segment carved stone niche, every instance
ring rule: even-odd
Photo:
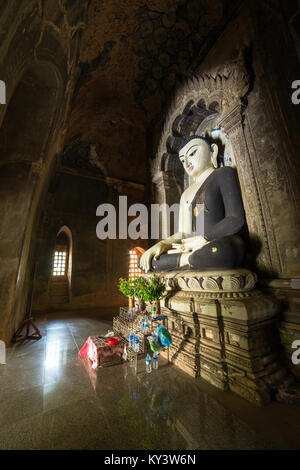
[[[181,195],[186,186],[191,182],[184,173],[177,155],[178,149],[184,139],[195,134],[200,135],[218,144],[221,157],[218,165],[230,165],[236,168],[240,184],[245,211],[248,230],[251,242],[251,251],[257,255],[258,243],[262,246],[255,261],[255,255],[249,269],[256,269],[255,262],[262,271],[273,272],[278,268],[278,259],[277,249],[274,243],[273,227],[268,212],[263,210],[264,204],[257,183],[258,176],[253,166],[248,143],[245,138],[244,126],[247,98],[251,88],[251,80],[241,55],[240,59],[226,65],[223,71],[215,71],[194,77],[183,84],[176,94],[168,112],[155,157],[151,168],[155,197],[155,202],[169,204],[178,203]],[[163,218],[162,222],[163,228],[167,223]]]
[[[171,361],[195,377],[201,377],[222,389],[230,389],[254,403],[261,404],[268,402],[278,388],[288,386],[293,379],[287,372],[280,359],[281,347],[277,323],[280,305],[276,299],[255,289],[257,275],[251,271],[243,269],[234,271],[212,272],[183,271],[161,274],[167,284],[167,294],[162,303],[162,309],[168,316],[173,342],[169,352]],[[262,244],[257,263],[261,271],[273,272],[278,270],[278,254],[273,234],[274,230],[260,189],[257,184],[259,177],[253,164],[253,154],[245,135],[246,112],[251,85],[250,76],[242,58],[227,65],[223,71],[218,70],[189,79],[177,92],[166,118],[156,155],[152,165],[152,175],[155,188],[155,202],[172,204],[178,202],[185,186],[189,183],[180,171],[177,151],[182,141],[187,137],[195,134],[214,139],[213,131],[218,130],[229,144],[231,165],[236,167],[240,183],[249,234]],[[222,164],[228,164],[224,158]]]
[[[166,295],[161,301],[161,311],[168,316],[168,323],[173,342],[169,349],[169,361],[194,377],[200,377],[223,390],[231,390],[248,400],[259,405],[268,403],[278,389],[288,387],[294,381],[280,361],[280,342],[277,325],[279,303],[271,296],[266,295],[254,288],[257,280],[256,274],[246,269],[217,272],[178,271],[158,274],[166,285]],[[153,274],[146,274],[145,278],[151,278]]]

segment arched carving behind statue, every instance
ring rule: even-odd
[[[172,134],[168,136],[166,144],[167,151],[163,156],[161,170],[169,173],[169,177],[174,179],[175,185],[178,191],[178,194],[173,191],[173,195],[174,199],[172,203],[178,202],[178,198],[182,192],[187,186],[190,183],[188,175],[184,172],[181,164],[178,158],[178,149],[184,140],[190,136],[197,134],[200,135],[198,131],[199,128],[204,121],[214,123],[219,113],[217,111],[209,106],[207,107],[205,102],[201,100],[197,103],[190,99],[184,107],[183,112],[174,119],[172,126]],[[217,107],[216,101],[212,104]]]

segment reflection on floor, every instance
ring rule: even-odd
[[[49,314],[39,317],[37,323],[44,337],[38,342],[33,341],[8,348],[7,366],[0,366],[0,449],[103,449],[107,450],[138,449],[179,450],[192,449],[300,449],[300,407],[285,406],[275,402],[264,408],[258,408],[229,392],[221,392],[199,379],[194,379],[160,359],[159,369],[146,375],[144,362],[140,361],[137,376],[127,363],[104,368],[93,371],[88,362],[78,358],[78,351],[89,335],[104,334],[111,328],[111,321],[98,319],[95,312],[80,312]]]

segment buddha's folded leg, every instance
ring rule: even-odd
[[[154,272],[158,272],[167,271],[174,269],[179,268],[180,256],[182,255],[178,254],[163,254],[156,260],[155,261],[152,257],[150,271]]]
[[[241,267],[245,256],[246,247],[244,241],[238,236],[234,235],[215,240],[209,243],[200,249],[192,253],[189,258],[189,263],[191,268],[200,270],[227,269],[232,269]]]

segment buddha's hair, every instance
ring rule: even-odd
[[[195,139],[200,139],[204,141],[208,146],[211,152],[212,150],[212,148],[210,142],[206,139],[200,136],[194,135],[185,139],[178,149],[178,154],[180,150],[191,141]]]

